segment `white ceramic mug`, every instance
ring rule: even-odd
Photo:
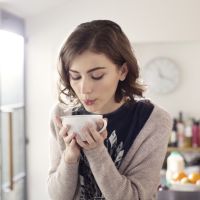
[[[92,115],[78,115],[62,116],[61,118],[63,127],[65,125],[69,125],[70,127],[69,131],[68,132],[69,134],[73,132],[76,132],[74,133],[79,134],[82,140],[85,141],[84,137],[81,134],[81,130],[86,124],[87,122],[92,123],[97,127],[96,121],[100,119],[102,119],[104,124],[103,123],[103,127],[97,132],[101,133],[106,129],[107,125],[107,120],[103,119],[103,116],[101,115],[96,114]]]

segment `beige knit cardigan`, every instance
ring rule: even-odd
[[[100,189],[106,199],[107,200],[152,200],[156,199],[157,188],[160,180],[160,172],[166,152],[169,138],[172,127],[172,120],[169,114],[163,109],[154,104],[154,108],[149,118],[134,141],[134,142],[123,160],[119,170],[115,166],[106,148],[103,144],[95,149],[84,151],[90,165],[91,170]],[[63,139],[58,136],[59,129],[57,128],[52,119],[55,116],[71,115],[71,109],[66,109],[59,103],[52,108],[50,123],[50,167],[48,177],[48,191],[49,195],[52,200],[80,200],[80,187],[78,171],[79,163],[73,164],[69,164],[64,161],[64,157],[65,145]]]

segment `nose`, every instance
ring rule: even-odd
[[[82,94],[90,94],[92,91],[92,86],[93,88],[91,81],[90,81],[87,79],[82,79],[81,83],[80,84],[80,90]]]

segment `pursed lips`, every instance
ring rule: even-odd
[[[93,105],[95,103],[96,99],[87,99],[83,100],[86,105]]]

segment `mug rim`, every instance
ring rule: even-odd
[[[103,117],[103,115],[99,114],[87,114],[89,115],[85,114],[83,115],[72,115],[64,116],[60,116],[61,119],[74,118],[81,118],[79,117],[83,118],[87,118],[88,116],[97,117]]]

